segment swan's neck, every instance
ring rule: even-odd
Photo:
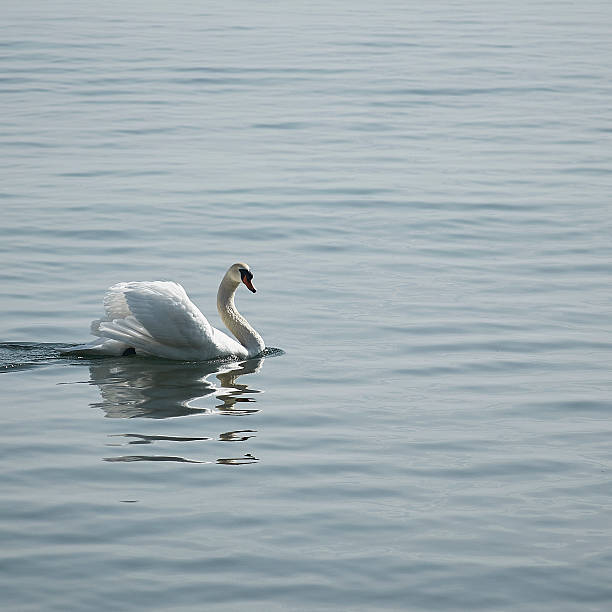
[[[226,326],[242,345],[247,349],[249,356],[253,356],[257,355],[263,351],[265,347],[264,341],[258,333],[237,310],[234,301],[234,296],[239,284],[225,276],[220,284],[217,296],[217,308],[223,322]]]

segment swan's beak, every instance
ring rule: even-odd
[[[249,270],[240,268],[241,278],[242,281],[245,285],[251,292],[255,293],[256,291],[252,283],[253,274]]]
[[[256,290],[252,283],[250,279],[249,279],[245,276],[243,276],[242,280],[245,285],[251,292],[256,293]]]

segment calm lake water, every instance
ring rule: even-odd
[[[396,610],[605,611],[612,607],[612,309],[610,283],[612,268],[612,5],[608,2],[169,3],[12,2],[2,8],[1,38],[0,405],[0,590],[4,609],[19,611],[231,611]],[[121,280],[177,279],[216,327],[215,290],[227,266],[242,259],[252,266],[257,293],[240,290],[236,304],[275,350],[263,359],[227,364],[185,363],[137,358],[86,360],[59,356],[58,347],[88,340],[89,321],[101,314],[103,290]]]

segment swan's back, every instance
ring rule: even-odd
[[[199,348],[202,343],[212,339],[211,325],[189,298],[181,285],[171,281],[136,282],[121,283],[110,288],[108,294],[122,294],[129,312],[147,331],[156,341],[173,346]],[[121,304],[119,296],[110,298],[111,303]]]

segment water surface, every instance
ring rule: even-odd
[[[612,217],[610,204],[612,12],[608,3],[541,2],[516,4],[310,3],[209,5],[200,3],[60,4],[23,3],[6,8],[1,28],[0,143],[3,153],[0,237],[0,401],[3,469],[0,502],[0,580],[5,607],[16,610],[456,610],[608,610],[612,601],[610,412]],[[118,281],[168,279],[180,281],[214,326],[222,327],[215,312],[216,287],[229,264],[244,260],[253,268],[258,293],[239,292],[236,304],[271,346],[284,350],[259,360],[214,364],[128,358],[90,360],[59,356],[59,347],[87,340],[90,320],[101,315],[103,290]]]

